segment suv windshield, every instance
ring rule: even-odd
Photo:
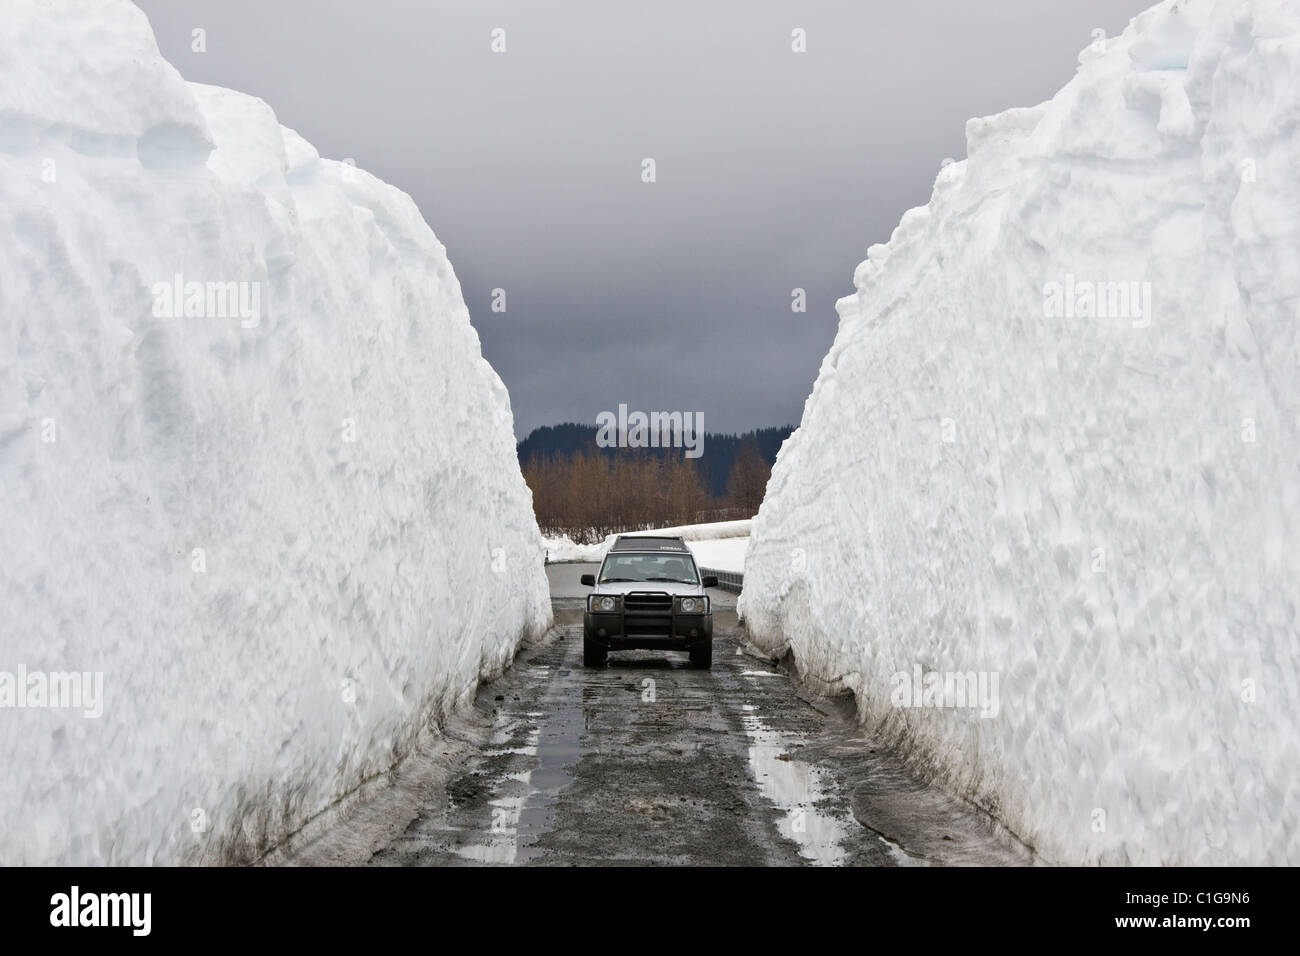
[[[634,554],[610,554],[602,566],[599,583],[634,582],[671,582],[687,584],[699,584],[694,559],[688,555]]]

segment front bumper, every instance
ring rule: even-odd
[[[661,602],[648,598],[642,599],[635,592],[624,596],[618,609],[611,612],[584,611],[584,635],[587,640],[609,649],[687,649],[712,641],[713,621],[711,613],[682,613],[678,611],[676,599],[668,596],[666,607],[655,606]]]

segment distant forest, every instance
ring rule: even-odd
[[[579,543],[590,543],[612,533],[648,528],[752,517],[761,502],[776,454],[793,427],[764,428],[741,434],[704,434],[701,457],[688,459],[680,447],[646,448],[601,448],[596,441],[596,426],[567,423],[538,428],[517,445],[522,472],[534,496],[534,510],[543,533],[565,534]]]
[[[793,425],[758,429],[740,434],[704,433],[703,455],[694,461],[709,493],[716,498],[725,498],[727,482],[741,447],[748,442],[753,442],[764,461],[771,467],[782,444],[794,431]],[[538,427],[516,446],[522,469],[534,461],[550,457],[570,458],[580,450],[608,456],[638,454],[661,457],[681,458],[684,452],[679,448],[653,448],[647,449],[601,448],[596,445],[596,426],[588,424],[566,423],[558,425]]]

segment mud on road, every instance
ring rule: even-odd
[[[1034,862],[1031,852],[974,809],[912,779],[897,759],[863,735],[845,706],[801,696],[790,676],[773,662],[749,653],[735,614],[735,596],[714,590],[715,650],[712,670],[691,669],[683,652],[616,652],[603,669],[583,669],[581,639],[582,588],[577,581],[592,565],[549,565],[557,625],[546,644],[524,649],[508,673],[479,689],[472,711],[450,724],[441,738],[403,766],[389,786],[311,841],[287,851],[275,862],[385,865],[848,865],[1021,864]]]

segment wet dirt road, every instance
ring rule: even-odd
[[[407,768],[404,800],[380,798],[288,861],[385,865],[590,865],[594,864],[833,865],[1021,864],[1033,861],[1029,851],[970,807],[916,782],[860,732],[844,707],[800,697],[790,677],[769,661],[744,652],[744,629],[737,627],[734,595],[714,590],[715,648],[712,670],[690,669],[685,653],[625,652],[612,654],[606,669],[582,668],[580,575],[595,569],[590,564],[549,565],[557,627],[549,643],[522,652],[509,672],[478,691],[474,710],[425,769]]]

